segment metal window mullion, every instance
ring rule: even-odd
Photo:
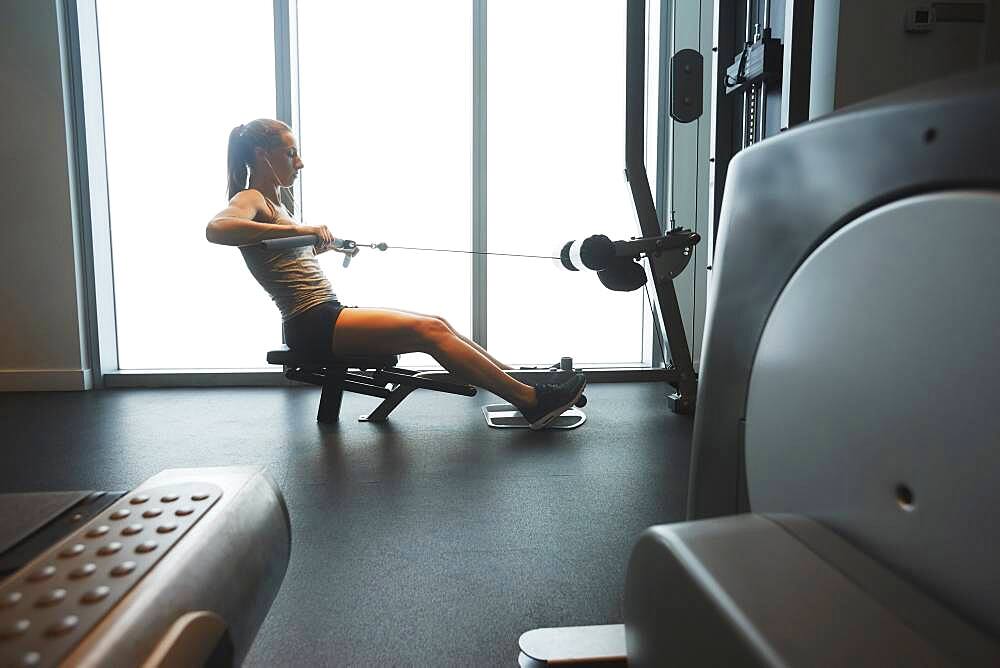
[[[288,124],[297,134],[299,130],[297,12],[297,0],[273,0],[274,53],[275,65],[275,86],[276,118]],[[297,183],[293,188],[295,206],[290,202],[283,202],[295,213],[302,217],[301,183]]]
[[[662,0],[660,7],[660,15],[655,23],[660,32],[658,57],[659,61],[658,83],[656,112],[657,116],[657,168],[655,189],[656,208],[660,215],[660,223],[665,232],[674,227],[673,217],[674,201],[672,178],[674,166],[673,151],[673,139],[674,123],[668,112],[670,102],[669,93],[671,66],[670,64],[674,41],[674,16],[675,12],[673,0]],[[655,329],[658,325],[655,320],[655,315],[651,313],[654,336],[650,339],[652,367],[669,364],[669,350],[665,343],[660,341]]]
[[[275,70],[276,115],[278,119],[286,123],[295,130],[297,126],[297,104],[294,104],[293,93],[297,93],[297,67],[293,67],[293,61],[297,61],[297,53],[293,58],[293,46],[295,46],[295,17],[297,6],[296,0],[273,0],[274,46]]]
[[[97,8],[95,0],[63,0],[61,7],[60,29],[64,31],[69,71],[69,92],[72,129],[70,142],[75,182],[74,207],[79,217],[79,243],[84,295],[82,324],[86,331],[87,365],[91,368],[94,388],[103,388],[105,374],[115,372],[119,369],[112,259],[107,168],[105,149],[103,95],[101,82]]]
[[[300,125],[298,98],[299,94],[298,75],[297,4],[297,0],[273,0],[274,57],[275,61],[275,107],[277,119],[283,121],[298,134]],[[292,200],[283,202],[289,210],[301,220],[303,213],[301,186],[301,179],[297,179],[292,191]],[[280,333],[282,342],[285,343],[283,326]]]
[[[483,347],[487,347],[487,256],[483,254],[487,249],[487,184],[486,179],[487,159],[487,96],[486,81],[487,35],[486,31],[487,9],[487,0],[473,0],[473,28],[472,127],[472,248],[474,252],[472,257],[472,339]]]

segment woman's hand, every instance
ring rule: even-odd
[[[298,226],[297,232],[306,235],[313,234],[320,240],[314,246],[314,252],[318,255],[334,248],[335,239],[325,224],[320,226]]]

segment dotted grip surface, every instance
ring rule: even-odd
[[[0,666],[56,666],[189,531],[222,497],[222,488],[210,483],[187,482],[144,489],[124,496],[86,524],[51,547],[4,582],[0,588]]]

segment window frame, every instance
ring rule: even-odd
[[[280,369],[266,368],[261,350],[261,369],[207,369],[121,370],[118,361],[110,223],[96,0],[62,0],[71,73],[71,101],[75,130],[71,144],[79,186],[76,196],[81,223],[86,313],[82,313],[95,388],[206,386],[288,386],[296,384],[285,379]],[[470,0],[473,4],[473,106],[472,251],[486,252],[486,193],[487,0]],[[665,101],[669,85],[666,65],[673,21],[671,0],[660,0],[658,17],[649,17],[648,24],[662,27],[655,55],[647,52],[647,58],[657,58],[660,64],[654,93],[647,85],[646,114],[656,116],[646,127],[657,127],[656,145],[646,152],[657,156],[656,183],[651,184],[658,212],[666,211],[674,196],[669,170],[678,157],[671,152]],[[300,126],[298,99],[297,0],[273,0],[275,52],[276,106],[278,118],[297,131]],[[648,312],[643,323],[644,354],[643,366],[586,368],[590,382],[660,381],[666,378],[662,353]],[[472,339],[484,347],[487,343],[486,255],[473,254]],[[308,203],[296,183],[295,198],[301,215]],[[685,322],[695,321],[695,303],[684,309]],[[666,219],[660,224],[669,227]]]

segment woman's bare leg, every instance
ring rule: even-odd
[[[514,368],[507,364],[498,360],[494,357],[484,348],[462,334],[446,320],[439,316],[428,316],[423,314],[406,311],[399,311],[417,316],[424,317],[433,317],[443,322],[453,333],[479,352],[496,366],[501,369],[507,371],[514,370]]]
[[[430,355],[446,369],[470,383],[494,393],[518,407],[532,408],[536,399],[534,387],[518,381],[505,373],[503,367],[477,346],[458,334],[443,320],[435,317],[387,309],[352,308],[341,311],[336,324],[331,349],[337,355],[383,355],[422,352]]]
[[[452,333],[463,341],[468,345],[476,350],[484,357],[500,369],[506,371],[512,370],[514,368],[496,359],[485,349],[450,326],[452,325],[446,321],[442,320],[446,326],[448,326]]]

